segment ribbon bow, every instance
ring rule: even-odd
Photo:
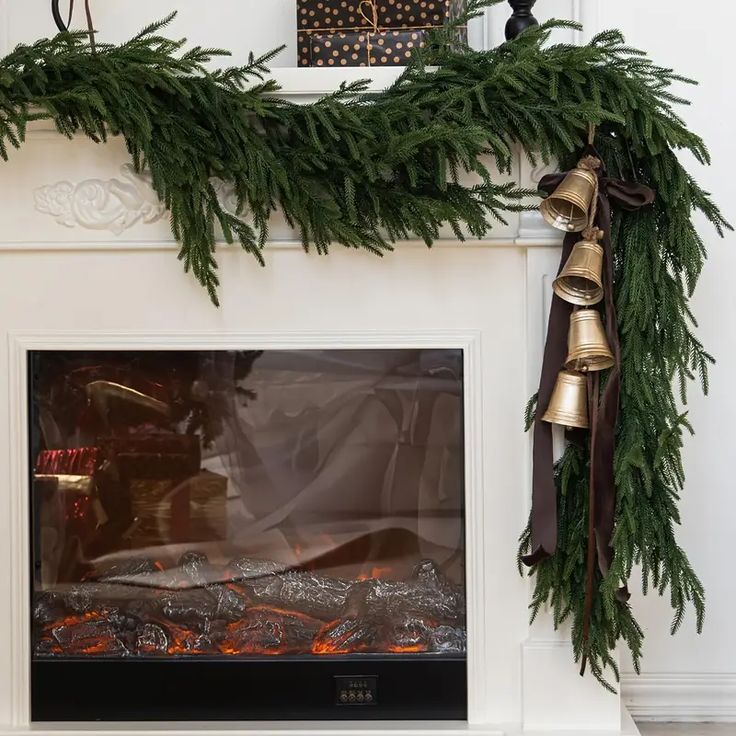
[[[606,576],[613,558],[611,543],[615,518],[616,492],[613,464],[621,378],[621,349],[615,308],[613,284],[613,257],[610,235],[612,204],[630,212],[654,202],[655,192],[645,185],[607,178],[601,166],[597,171],[599,186],[593,206],[597,208],[597,225],[602,233],[601,244],[604,250],[604,264],[603,273],[606,335],[615,361],[598,404],[597,376],[593,377],[589,389],[591,412],[590,504],[589,547],[591,554],[587,580],[585,627],[586,639],[592,605],[592,580],[596,558],[601,573]],[[532,566],[556,552],[558,538],[557,493],[554,481],[552,426],[540,420],[550,401],[558,371],[566,359],[568,326],[572,305],[554,294],[551,308],[537,403],[537,413],[534,426],[533,477],[531,523],[531,552],[522,559],[527,566]],[[538,188],[550,195],[567,175],[562,173],[544,176]],[[564,241],[559,271],[563,268],[580,233],[568,233]],[[624,587],[618,594],[620,600],[628,600],[629,594]]]
[[[66,24],[61,16],[60,7],[60,0],[52,0],[52,14],[55,22],[60,32],[67,32],[71,25],[74,7],[74,0],[70,0],[69,5],[69,12]],[[85,0],[85,9],[91,50],[94,52],[96,47],[95,42],[95,32],[90,9],[89,0]]]
[[[372,51],[373,47],[372,40],[372,36],[381,33],[382,29],[379,27],[378,16],[378,9],[375,0],[361,0],[358,6],[358,11],[362,17],[372,28],[366,31],[367,43],[368,66],[371,67]],[[366,5],[369,15],[362,9]]]
[[[358,7],[358,11],[365,21],[373,27],[368,33],[376,34],[380,32],[378,21],[378,9],[375,0],[361,0]],[[365,5],[369,10],[370,16],[362,9]]]

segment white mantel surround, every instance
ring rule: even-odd
[[[529,583],[518,576],[515,564],[517,538],[528,516],[530,492],[530,439],[521,431],[525,400],[536,389],[553,276],[559,257],[559,238],[534,214],[512,217],[484,240],[460,244],[448,237],[429,251],[419,242],[402,243],[385,259],[335,246],[328,258],[305,253],[284,223],[274,223],[264,269],[234,246],[219,249],[222,307],[218,310],[176,260],[167,218],[144,180],[131,173],[121,140],[100,147],[80,136],[69,142],[44,124],[30,131],[26,145],[0,168],[0,487],[3,506],[0,515],[0,734],[159,734],[169,728],[175,734],[382,734],[528,734],[545,731],[609,735],[637,733],[615,696],[605,693],[591,677],[579,678],[565,632],[552,632],[548,618],[528,627]],[[25,353],[35,348],[299,348],[344,347],[455,346],[466,350],[466,457],[469,636],[469,723],[442,723],[140,724],[72,724],[35,726],[29,723],[28,665],[30,658],[28,552],[28,488]],[[291,98],[308,100],[334,87],[336,78],[314,71],[281,70],[280,76]],[[527,187],[539,177],[520,155],[512,177]],[[377,87],[389,80],[376,76]]]

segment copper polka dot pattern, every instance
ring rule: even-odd
[[[465,0],[297,0],[297,26],[299,66],[402,66],[411,58],[412,49],[424,46],[431,30],[459,17],[465,10]],[[467,42],[467,29],[459,28],[457,34],[458,42]]]

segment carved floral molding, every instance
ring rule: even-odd
[[[35,207],[38,212],[54,217],[57,223],[69,228],[80,227],[92,230],[108,230],[118,236],[138,222],[153,223],[164,217],[166,210],[159,200],[151,185],[150,174],[136,174],[131,164],[124,164],[120,170],[120,178],[103,179],[87,179],[75,184],[69,181],[63,181],[37,188],[34,192]]]
[[[107,230],[118,236],[138,223],[152,224],[167,216],[167,210],[159,200],[151,184],[151,175],[146,172],[138,175],[131,164],[125,164],[120,169],[120,177],[108,179],[87,179],[77,183],[66,180],[34,189],[35,208],[38,212],[54,217],[57,223],[69,228],[79,227],[90,230]],[[212,184],[224,209],[231,214],[237,214],[238,202],[232,186],[220,180],[213,180]]]

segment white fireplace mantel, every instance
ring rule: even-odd
[[[616,735],[636,732],[629,718],[621,716],[619,697],[604,692],[592,678],[578,677],[566,632],[553,632],[547,619],[528,627],[529,582],[519,577],[515,565],[517,538],[528,517],[530,490],[530,438],[522,433],[522,411],[538,380],[551,288],[559,257],[559,237],[534,213],[512,216],[485,239],[459,244],[449,231],[430,251],[417,241],[401,243],[383,258],[335,246],[328,257],[306,254],[285,221],[275,217],[264,270],[236,246],[219,247],[221,309],[214,309],[204,292],[177,262],[167,218],[145,177],[133,173],[120,139],[99,146],[84,138],[64,139],[47,124],[36,124],[22,149],[0,168],[0,491],[5,513],[0,514],[0,734],[158,734],[169,731],[188,736],[246,733],[260,736],[338,734],[349,736],[424,734],[497,736],[545,732]],[[28,702],[29,626],[27,417],[25,359],[28,349],[288,347],[458,346],[466,351],[466,467],[469,630],[469,723],[438,723],[156,724],[30,724]],[[280,70],[284,96],[305,102],[335,87],[340,79],[330,70]],[[511,175],[521,186],[533,186],[541,175],[520,154]],[[381,69],[372,82],[384,87],[394,72]],[[219,190],[227,207],[227,186]]]
[[[58,134],[50,122],[37,122],[29,126],[27,141],[20,151],[12,151],[10,162],[14,176],[7,181],[4,208],[14,213],[0,232],[0,251],[109,250],[173,250],[179,248],[170,233],[168,213],[158,200],[147,174],[134,172],[121,139],[112,138],[106,145],[96,145],[80,134],[70,139]],[[556,247],[560,242],[559,234],[545,224],[538,212],[507,215],[508,224],[498,224],[482,239],[471,238],[460,245],[465,248],[507,247],[510,243],[525,248]],[[268,249],[303,249],[301,241],[277,212],[272,219]],[[280,96],[291,101],[306,102],[318,90],[337,87],[341,77],[329,73],[337,70],[287,70],[292,73],[318,72],[307,96],[284,90]],[[510,176],[498,177],[512,180],[533,189],[547,168],[541,165],[533,169],[520,151]],[[223,206],[235,214],[236,202],[232,189],[222,182],[213,181]],[[458,247],[458,242],[448,227],[432,247]],[[396,70],[377,69],[373,84],[390,83],[397,75]],[[422,240],[407,240],[397,244],[396,248],[427,247]]]
[[[220,247],[222,308],[216,310],[193,279],[181,272],[165,216],[146,181],[128,168],[123,144],[117,139],[101,147],[81,137],[68,141],[41,125],[4,168],[0,188],[3,203],[0,232],[0,357],[0,463],[7,514],[0,515],[0,708],[0,733],[156,733],[162,726],[31,726],[28,714],[28,490],[25,351],[55,347],[80,348],[346,347],[455,346],[466,350],[467,370],[466,418],[469,587],[469,724],[291,724],[242,724],[234,729],[260,734],[375,733],[509,734],[552,729],[620,734],[620,699],[604,692],[591,678],[580,679],[572,662],[569,639],[543,622],[530,630],[527,621],[528,584],[515,570],[516,540],[529,512],[529,439],[520,429],[523,406],[537,384],[551,281],[557,267],[559,238],[534,214],[515,216],[484,240],[461,245],[448,236],[430,251],[418,243],[399,243],[395,252],[382,258],[336,246],[328,257],[305,254],[284,223],[276,223],[263,270],[237,247]],[[522,184],[530,186],[542,171],[531,171],[520,156],[513,175]],[[193,725],[192,733],[218,733],[230,730]]]

